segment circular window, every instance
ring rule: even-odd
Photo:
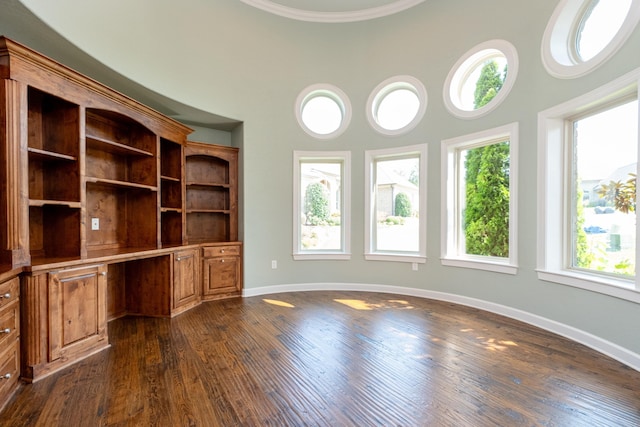
[[[386,135],[395,135],[405,133],[413,129],[422,118],[426,110],[427,98],[426,90],[420,81],[410,76],[397,76],[386,80],[377,86],[370,95],[367,104],[367,117],[372,127],[379,132]]]
[[[485,115],[497,107],[507,96],[514,84],[518,70],[518,59],[515,47],[504,40],[492,40],[476,46],[460,58],[450,71],[445,83],[443,96],[446,106],[451,113],[460,118],[475,118]]]
[[[351,107],[346,94],[336,87],[325,84],[316,84],[308,87],[301,92],[296,101],[295,110],[296,117],[301,127],[310,135],[319,139],[328,139],[336,137],[342,133],[347,127],[350,121],[351,115]]]
[[[551,75],[561,78],[572,78],[581,76],[591,71],[611,57],[623,44],[631,34],[640,19],[640,0],[620,0],[610,1],[588,0],[563,0],[556,7],[544,33],[542,49],[542,59],[546,69]]]

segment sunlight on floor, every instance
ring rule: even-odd
[[[518,344],[516,342],[509,340],[498,340],[494,338],[487,338],[483,336],[476,336],[476,339],[481,342],[485,349],[492,351],[502,351],[507,349],[510,347],[518,347]],[[460,332],[472,332],[475,330],[468,328],[460,329]]]
[[[414,307],[410,305],[408,301],[402,300],[388,300],[389,304],[383,303],[370,303],[363,300],[351,299],[334,299],[334,301],[345,305],[353,309],[360,310],[369,310],[390,308],[391,309],[413,309]]]
[[[263,301],[269,304],[289,308],[295,308],[295,306],[294,305],[283,301],[270,299],[263,299]]]

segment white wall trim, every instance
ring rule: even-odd
[[[353,291],[387,293],[417,297],[454,303],[483,310],[524,322],[564,337],[584,345],[616,360],[640,372],[640,354],[634,352],[600,337],[568,325],[518,309],[495,303],[465,296],[435,291],[388,285],[349,283],[304,283],[298,284],[274,285],[255,288],[244,289],[243,296],[250,297],[289,292],[324,291]]]
[[[358,10],[344,11],[333,11],[329,12],[321,11],[306,10],[285,6],[274,1],[268,0],[241,0],[243,3],[282,17],[303,21],[327,23],[343,23],[361,21],[383,17],[403,11],[424,2],[426,0],[397,0],[386,5]]]

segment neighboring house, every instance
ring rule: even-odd
[[[389,216],[395,216],[395,200],[398,193],[405,193],[408,197],[411,203],[413,212],[418,205],[419,201],[419,191],[418,187],[397,173],[392,170],[387,169],[383,167],[379,167],[377,173],[376,182],[377,180],[377,207],[377,220],[383,220]]]

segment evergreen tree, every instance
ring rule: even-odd
[[[395,215],[402,217],[410,217],[412,213],[412,209],[410,200],[407,194],[403,193],[398,193],[395,198]]]
[[[304,213],[306,217],[306,223],[309,225],[322,225],[328,220],[330,215],[329,200],[327,192],[324,186],[320,183],[313,183],[308,185],[305,191],[304,209]]]
[[[470,254],[503,257],[509,257],[509,142],[507,141],[468,150],[465,160],[466,200],[466,208],[464,214],[466,252]],[[497,94],[502,87],[507,71],[506,66],[502,75],[498,70],[498,64],[492,60],[484,65],[476,85],[474,107],[478,109],[490,102]]]

